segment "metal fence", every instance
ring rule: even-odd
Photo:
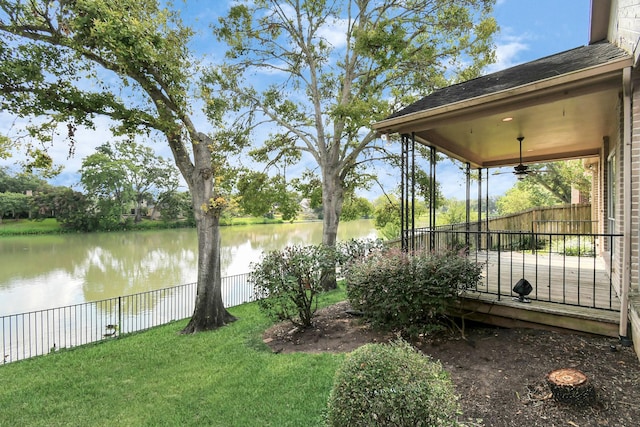
[[[0,317],[0,343],[3,358],[1,363],[7,363],[49,353],[61,349],[73,347],[112,338],[122,334],[137,332],[174,321],[187,318],[192,315],[196,296],[196,283],[187,284],[119,297],[50,309],[10,315]],[[247,273],[222,278],[222,295],[225,306],[230,307],[254,300],[254,290]]]
[[[515,296],[511,288],[522,278],[527,279],[533,286],[533,292],[527,297],[532,300],[617,311],[620,307],[614,285],[615,267],[618,255],[612,249],[618,247],[614,242],[622,235],[614,234],[580,234],[491,231],[462,231],[441,228],[436,230],[428,229],[408,230],[403,238],[411,250],[453,251],[466,256],[483,266],[483,279],[475,288],[477,292],[496,295],[498,300]]]

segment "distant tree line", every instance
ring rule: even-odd
[[[189,191],[180,191],[177,168],[168,160],[156,155],[151,148],[131,141],[101,144],[95,152],[83,159],[80,174],[79,191],[69,187],[52,185],[38,175],[24,171],[12,174],[7,168],[0,168],[0,220],[28,218],[33,219],[55,218],[64,228],[76,231],[101,231],[126,229],[146,218],[194,226],[194,218]],[[295,220],[302,211],[302,199],[307,198],[306,206],[319,219],[322,215],[322,197],[312,178],[291,180],[289,184],[282,175],[270,176],[264,173],[244,169],[237,172],[228,191],[228,204],[222,217],[259,216],[273,218],[277,215],[285,221]],[[372,217],[373,205],[365,198],[352,195],[346,201],[342,216],[346,220]]]

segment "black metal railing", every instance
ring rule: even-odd
[[[407,247],[412,250],[453,251],[466,256],[483,265],[483,278],[474,291],[496,295],[498,299],[515,297],[512,287],[522,278],[528,279],[534,289],[528,297],[532,300],[543,301],[608,310],[619,310],[619,304],[613,281],[617,256],[611,248],[619,247],[613,241],[622,236],[617,234],[580,234],[461,230],[457,227],[433,229],[419,229],[406,231],[402,239],[413,244]]]
[[[2,351],[0,364],[11,362],[49,353],[60,349],[69,348],[115,337],[122,334],[140,331],[171,322],[187,318],[192,315],[196,297],[196,283],[187,284],[103,300],[32,312],[8,315],[0,317],[0,347]],[[225,306],[230,307],[254,300],[254,288],[249,282],[249,274],[241,274],[222,278],[222,295]]]

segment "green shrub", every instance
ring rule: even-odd
[[[401,228],[399,224],[389,222],[383,227],[377,230],[385,239],[390,240],[398,239],[401,234]]]
[[[337,262],[341,269],[342,274],[344,275],[350,266],[355,263],[362,261],[366,257],[374,253],[382,251],[384,246],[382,239],[352,239],[340,242],[336,245],[337,255]]]
[[[406,336],[412,337],[438,329],[447,305],[452,302],[466,289],[474,288],[480,279],[482,267],[460,255],[450,253],[436,254],[421,252],[406,254],[396,248],[385,252],[373,253],[359,262],[354,263],[346,272],[347,296],[353,308],[362,311],[365,317],[375,326],[385,329],[398,330]]]
[[[327,420],[329,426],[341,427],[376,426],[416,427],[423,426],[455,426],[459,407],[448,373],[443,369],[441,364],[420,353],[404,341],[388,344],[368,344],[357,349],[348,355],[336,373],[328,402]]]
[[[317,308],[317,296],[322,291],[321,282],[322,273],[324,269],[335,268],[336,262],[336,256],[335,249],[322,245],[316,246],[290,246],[280,250],[275,250],[265,254],[261,262],[251,265],[250,279],[255,288],[255,294],[260,308],[271,317],[277,320],[288,320],[297,326],[306,327],[311,325],[313,316]]]
[[[491,250],[527,251],[544,250],[549,240],[543,238],[539,235],[535,236],[528,233],[520,233],[508,232],[500,236],[500,245],[498,245],[498,234],[491,234]]]
[[[551,251],[570,256],[595,257],[595,243],[590,237],[585,237],[581,239],[578,237],[573,237],[568,239],[558,239],[553,241]]]

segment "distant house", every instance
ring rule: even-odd
[[[486,280],[469,306],[482,314],[490,311],[507,319],[546,323],[556,326],[578,329],[592,322],[590,331],[614,335],[616,330],[622,344],[634,344],[636,352],[640,356],[640,5],[637,0],[592,0],[590,38],[586,45],[439,90],[375,124],[374,129],[383,134],[400,134],[403,151],[403,245],[410,246],[420,244],[434,247],[464,237],[463,247],[487,266]],[[592,218],[598,222],[589,235],[527,234],[529,252],[512,253],[523,248],[524,237],[492,230],[480,219],[461,230],[438,230],[434,227],[416,230],[411,213],[411,167],[416,144],[422,144],[465,163],[468,171],[476,171],[486,181],[490,167],[515,166],[520,179],[526,177],[528,163],[582,158],[592,171]],[[513,283],[521,275],[534,282],[533,303],[525,305],[512,301]],[[582,248],[576,257],[566,251],[551,249],[551,243],[566,247],[568,240],[593,247],[588,258]],[[506,257],[510,257],[511,273],[505,279]],[[614,322],[615,329],[603,329],[606,322]],[[549,254],[535,252],[544,246]],[[575,319],[567,320],[570,311]]]

